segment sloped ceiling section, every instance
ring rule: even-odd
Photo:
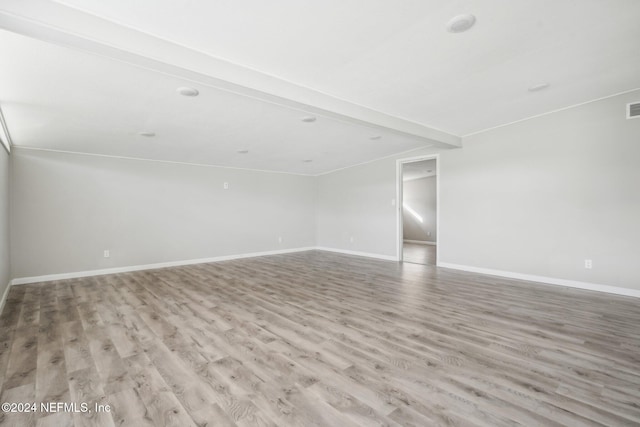
[[[0,99],[15,145],[315,174],[426,146],[453,148],[461,146],[461,136],[568,106],[640,87],[640,56],[635,40],[640,39],[640,2],[633,0],[498,0],[483,2],[467,0],[329,0],[313,3],[295,0],[221,0],[216,2],[159,0],[3,0],[0,4],[0,54],[11,59],[0,70]],[[448,20],[461,13],[474,13],[477,24],[467,32],[453,35],[444,29]],[[177,86],[193,86],[202,92],[198,98],[181,98],[174,93]],[[547,83],[545,90],[530,92],[527,88]],[[318,119],[312,123],[299,122],[302,117],[311,115]],[[149,131],[157,135],[143,140],[138,133]]]
[[[118,25],[51,2],[28,1],[3,3],[0,13],[0,27],[7,29],[0,34],[0,56],[13,59],[0,70],[1,103],[12,129],[13,143],[18,146],[276,171],[314,175],[401,152],[431,146],[460,147],[460,138],[427,126],[382,113],[305,88]],[[199,97],[189,98],[177,96],[176,87],[193,86],[200,91]],[[301,122],[308,115],[315,118],[313,123]],[[142,137],[140,133],[154,133],[153,137]]]
[[[13,59],[6,66],[0,67],[0,90],[3,110],[10,126],[13,142],[17,146],[129,157],[287,172],[313,175],[366,160],[425,146],[425,139],[380,127],[317,114],[313,123],[302,121],[310,112],[195,83],[100,56],[85,53],[7,32],[0,32],[0,57]],[[195,85],[201,93],[196,98],[178,95],[176,88]],[[151,138],[140,133],[154,133]]]

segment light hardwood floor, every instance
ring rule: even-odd
[[[434,266],[436,265],[436,255],[437,247],[434,245],[426,245],[404,242],[403,243],[403,261],[413,263]]]
[[[314,251],[301,253],[104,276],[13,287],[0,321],[0,362],[1,402],[97,402],[113,405],[111,413],[0,414],[0,424],[22,426],[216,426],[419,426],[442,425],[473,426],[615,426],[640,425],[640,305],[638,299],[491,277],[407,263],[401,264]]]

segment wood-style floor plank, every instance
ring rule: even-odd
[[[437,247],[434,245],[419,244],[406,242],[403,242],[403,261],[409,263],[413,263],[434,266],[436,265],[436,255]]]
[[[111,405],[111,412],[0,414],[0,425],[41,426],[433,426],[640,426],[640,299],[550,286],[408,263],[404,264],[312,251],[301,253],[58,281],[13,287],[0,318],[0,395],[3,402],[68,402]]]

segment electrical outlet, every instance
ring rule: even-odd
[[[352,235],[350,238],[350,243],[354,243],[354,238]]]
[[[110,256],[110,250],[104,250],[103,254],[104,258],[109,258]]]
[[[282,236],[279,236],[278,239],[278,243],[282,243]]]
[[[228,188],[229,190],[229,184],[228,182],[224,182],[223,187],[223,189],[227,190]]]
[[[427,236],[431,237],[429,236],[431,236],[431,232],[429,232],[431,231],[427,232]]]
[[[391,205],[394,206],[396,205],[396,203],[395,199],[392,199],[391,201]]]
[[[584,264],[585,269],[592,269],[592,260],[590,259],[585,259]]]

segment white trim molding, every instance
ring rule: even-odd
[[[403,242],[408,243],[418,244],[423,245],[430,245],[435,246],[438,244],[434,241],[428,241],[418,240],[404,239]]]
[[[304,247],[298,248],[221,256],[217,257],[158,263],[142,265],[119,267],[104,269],[17,278],[13,279],[7,287],[0,301],[0,315],[4,307],[11,286],[60,280],[120,273],[198,264],[274,255],[302,252],[316,250],[397,262],[397,257],[387,255],[325,247]],[[562,279],[478,267],[442,262],[438,262],[438,267],[508,278],[559,286],[602,292],[619,295],[635,297],[640,297],[640,290]]]
[[[343,249],[324,247],[314,247],[315,250],[338,253],[343,254],[350,255],[359,256],[377,259],[389,261],[398,261],[397,257],[390,255],[385,255],[365,252],[355,251]]]
[[[5,150],[10,154],[12,145],[13,145],[12,141],[2,110],[0,105],[0,144],[4,146]]]
[[[11,286],[11,282],[10,281],[7,285],[5,290],[0,300],[0,315],[2,314],[9,292]]]
[[[43,148],[28,146],[18,146],[14,145],[12,149],[50,153],[54,153],[70,155],[96,157],[125,160],[167,164],[182,165],[209,168],[216,168],[236,170],[240,170],[258,172],[290,175],[301,176],[316,176],[318,175],[291,172],[272,170],[246,168],[220,165],[177,161],[154,159],[150,159],[139,157],[134,157],[93,153]]]
[[[585,282],[541,276],[484,268],[443,262],[439,262],[436,266],[440,267],[502,277],[546,284],[580,289],[634,297],[640,297],[640,289],[635,289]]]
[[[465,138],[490,131],[496,129],[508,126],[536,118],[571,109],[606,99],[615,97],[640,90],[640,86],[632,89],[593,99],[553,110],[527,117],[499,125],[486,128],[462,135],[461,138]]]
[[[302,252],[316,250],[339,253],[391,261],[398,261],[396,257],[392,256],[324,247],[303,247],[290,249],[238,254],[206,258],[138,265],[119,267],[64,273],[60,273],[28,277],[14,278],[10,283],[11,286],[60,280],[121,273],[181,266],[224,261],[247,258]]]
[[[164,268],[197,264],[218,262],[223,261],[264,256],[284,254],[314,250],[314,246],[298,248],[230,255],[206,258],[157,263],[141,265],[118,267],[103,269],[64,273],[52,274],[39,276],[16,278],[11,281],[11,285],[18,285],[76,278],[129,272]]]

